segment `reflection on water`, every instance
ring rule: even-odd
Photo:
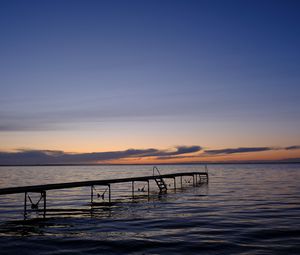
[[[22,221],[24,194],[0,196],[0,247],[4,254],[18,253],[21,249],[23,254],[100,254],[122,254],[126,253],[141,254],[220,254],[297,254],[300,247],[300,165],[295,164],[287,165],[213,165],[209,167],[210,183],[197,188],[189,186],[187,177],[184,182],[185,188],[159,197],[154,182],[151,187],[152,193],[149,201],[138,189],[142,189],[143,183],[136,185],[136,194],[139,198],[131,201],[131,184],[112,184],[112,197],[117,203],[110,207],[104,206],[89,207],[90,189],[86,187],[51,191],[47,192],[48,217],[45,221],[37,217],[33,211],[30,216],[32,220]],[[41,184],[71,181],[117,178],[148,175],[152,175],[152,168],[148,166],[81,166],[71,167],[1,167],[0,187]],[[160,166],[162,173],[203,170],[203,166]],[[101,193],[105,187],[96,187]],[[101,196],[97,202],[103,202]]]

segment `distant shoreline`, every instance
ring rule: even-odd
[[[275,162],[219,162],[199,163],[164,163],[152,164],[148,163],[142,164],[28,164],[20,165],[22,164],[8,165],[0,165],[0,167],[18,167],[29,166],[33,167],[44,166],[140,166],[147,165],[151,166],[156,165],[160,166],[169,165],[247,165],[260,164],[264,165],[279,164],[300,164],[300,161],[294,162],[279,162],[273,161]]]

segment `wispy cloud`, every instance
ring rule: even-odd
[[[300,149],[300,145],[295,145],[293,146],[285,147],[286,150],[296,150]]]
[[[300,146],[276,147],[250,147],[228,148],[213,150],[205,150],[200,146],[193,145],[195,146],[179,146],[169,149],[164,149],[164,150],[152,148],[144,149],[130,149],[119,151],[93,152],[89,153],[72,153],[56,150],[36,150],[20,149],[14,152],[0,152],[0,165],[24,165],[47,164],[81,164],[104,163],[116,160],[125,160],[144,159],[148,158],[161,161],[167,160],[190,159],[190,162],[195,162],[200,159],[205,159],[205,157],[212,157],[222,155],[229,155],[243,153],[248,153],[269,151],[282,150],[295,150],[300,149]]]
[[[254,152],[270,151],[275,149],[276,148],[268,147],[241,147],[237,148],[229,148],[214,150],[205,150],[204,153],[207,154],[211,155],[228,154],[247,153]]]
[[[144,101],[141,101],[138,96],[134,96],[130,93],[130,97],[125,95],[111,96],[106,98],[91,96],[84,100],[70,100],[68,104],[55,98],[50,103],[46,97],[45,102],[38,102],[33,106],[26,101],[21,105],[11,109],[1,105],[0,114],[1,123],[0,124],[0,132],[31,131],[40,131],[74,129],[74,123],[83,125],[92,123],[111,122],[126,122],[130,120],[147,121],[151,120],[170,119],[183,115],[186,119],[192,113],[194,108],[191,104],[188,99],[183,100],[184,104],[178,109],[174,110],[178,104],[172,97],[168,103],[162,95],[155,95],[155,104],[144,104]],[[180,93],[176,96],[179,97]]]
[[[203,147],[197,146],[179,146],[171,150],[161,150],[152,148],[148,149],[131,149],[120,151],[99,152],[85,153],[68,153],[63,151],[47,150],[19,150],[15,152],[0,152],[0,164],[4,165],[35,164],[63,164],[94,163],[105,162],[111,160],[154,157],[157,158],[166,159],[173,156],[181,156],[201,151]]]
[[[293,145],[295,146],[281,147],[246,147],[232,148],[228,148],[213,150],[204,150],[204,152],[202,155],[226,155],[242,153],[262,152],[266,151],[281,150],[296,150],[300,149],[300,145]]]
[[[202,148],[201,146],[179,146],[174,149],[176,150],[166,151],[158,151],[156,155],[152,155],[154,156],[163,157],[169,157],[181,155],[186,154],[199,152],[203,149]]]

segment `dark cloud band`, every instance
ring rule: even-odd
[[[20,165],[43,164],[69,164],[90,163],[94,163],[105,162],[109,160],[113,160],[133,158],[143,158],[152,157],[166,159],[172,156],[179,156],[197,152],[201,151],[203,149],[199,146],[179,146],[172,150],[160,150],[151,148],[149,149],[130,149],[122,151],[101,152],[85,153],[80,153],[76,154],[68,153],[62,151],[40,150],[20,150],[16,152],[0,152],[0,165]]]
[[[300,145],[297,145],[293,146],[285,147],[286,150],[296,150],[300,149]]]
[[[120,151],[99,152],[85,153],[67,153],[63,151],[45,150],[19,150],[15,152],[0,152],[0,165],[26,165],[49,164],[83,164],[104,163],[108,161],[115,160],[139,158],[150,158],[158,160],[166,160],[190,158],[203,157],[207,156],[228,155],[243,153],[262,152],[276,150],[296,150],[300,149],[300,146],[294,145],[295,146],[283,147],[249,147],[229,148],[214,150],[205,150],[200,146],[179,146],[169,150],[161,150],[153,148],[145,149],[131,149]]]
[[[215,150],[205,150],[204,152],[207,154],[211,155],[228,154],[246,153],[254,152],[258,152],[274,150],[274,148],[268,147],[242,147],[238,148],[230,148]]]

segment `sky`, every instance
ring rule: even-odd
[[[1,0],[0,5],[0,164],[103,163],[159,163],[273,160],[300,160],[300,30],[300,2],[296,0],[269,1],[265,0],[243,0],[237,1],[197,0],[146,0],[142,1],[44,0]]]

